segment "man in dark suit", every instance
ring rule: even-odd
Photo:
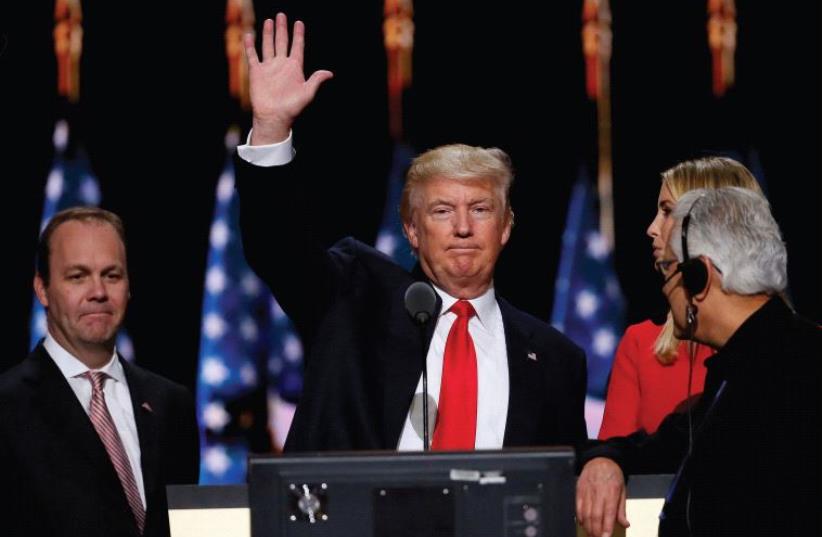
[[[167,536],[169,532],[165,488],[169,483],[196,483],[198,474],[198,436],[192,398],[184,388],[121,359],[115,349],[115,337],[124,317],[129,294],[124,233],[120,219],[110,212],[94,208],[73,208],[56,214],[41,234],[34,287],[38,299],[46,309],[47,336],[22,363],[0,376],[0,514],[3,535],[84,537],[97,536]]]
[[[615,520],[626,526],[624,474],[656,472],[679,465],[660,517],[659,536],[724,536],[819,535],[820,471],[820,371],[818,364],[822,351],[822,329],[795,314],[782,298],[787,285],[787,253],[765,197],[746,188],[694,189],[681,197],[661,233],[668,238],[665,255],[656,262],[664,279],[662,290],[670,303],[677,337],[707,344],[719,351],[704,362],[707,369],[704,392],[689,413],[670,414],[652,436],[641,432],[599,444],[582,453],[583,469],[577,484],[577,517],[590,536],[612,536]]]
[[[411,274],[372,248],[349,237],[327,250],[318,245],[311,221],[311,181],[303,169],[308,151],[295,158],[291,143],[291,125],[332,73],[320,70],[305,81],[303,74],[304,27],[297,21],[289,53],[286,17],[282,14],[264,23],[261,62],[255,51],[252,36],[246,38],[254,122],[248,144],[238,148],[237,171],[244,249],[249,263],[268,285],[307,343],[304,391],[285,446],[287,450],[391,449],[422,450],[422,356],[427,359],[432,416],[429,427],[434,449],[465,449],[578,443],[586,437],[584,414],[586,374],[584,353],[550,326],[512,307],[493,292],[494,263],[510,237],[513,219],[508,193],[513,176],[507,155],[500,150],[456,145],[441,147],[417,158],[409,171],[401,208],[404,230],[420,262]],[[406,289],[415,281],[430,281],[436,292],[436,312],[423,337],[403,306]]]

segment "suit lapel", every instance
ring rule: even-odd
[[[103,444],[76,396],[57,366],[42,346],[38,346],[29,359],[30,367],[25,380],[31,384],[33,391],[33,399],[40,410],[42,418],[51,432],[66,441],[66,445],[71,447],[90,463],[90,467],[104,469],[102,473],[120,484]]]
[[[146,373],[142,370],[128,363],[120,357],[127,380],[137,429],[141,455],[141,466],[147,503],[149,502],[158,477],[159,452],[158,454],[159,417],[156,413],[160,403],[154,399]]]
[[[544,404],[544,373],[538,361],[540,357],[536,355],[531,347],[531,334],[526,330],[526,323],[517,320],[520,314],[504,300],[498,298],[503,321],[508,359],[509,379],[509,401],[503,446],[507,447],[529,445],[534,445],[536,439],[542,436],[539,430]]]

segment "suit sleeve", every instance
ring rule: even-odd
[[[625,475],[635,474],[672,473],[676,470],[686,453],[688,444],[688,415],[683,413],[672,413],[665,418],[655,433],[650,435],[641,430],[627,436],[614,437],[606,441],[593,441],[580,452],[578,458],[580,470],[589,460],[598,457],[606,457],[615,461],[622,469]],[[694,423],[699,423],[706,410],[706,401],[702,398],[693,411]]]
[[[255,166],[237,157],[235,161],[240,207],[240,226],[245,257],[252,269],[269,287],[280,305],[304,337],[310,338],[345,278],[345,264],[342,255],[333,255],[320,245],[312,228],[312,199],[307,187],[308,180],[298,157],[287,165],[271,167]]]
[[[633,327],[629,327],[617,348],[610,377],[603,419],[598,438],[602,440],[617,436],[624,436],[639,430],[640,391],[639,386],[639,374],[636,360],[639,347]]]

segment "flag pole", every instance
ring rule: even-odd
[[[585,0],[583,7],[583,25],[582,36],[586,67],[586,90],[590,99],[595,100],[597,107],[597,125],[598,153],[597,186],[599,201],[599,220],[600,232],[608,247],[612,251],[615,244],[613,207],[613,181],[610,79],[610,62],[612,49],[611,14],[608,0]]]

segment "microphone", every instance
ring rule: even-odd
[[[424,451],[429,451],[430,447],[429,430],[429,419],[427,361],[427,350],[426,325],[433,316],[436,308],[436,294],[432,286],[425,282],[418,281],[413,283],[407,288],[404,299],[406,309],[411,317],[418,324],[420,337],[422,358],[423,404],[423,443]]]
[[[427,323],[433,315],[436,307],[436,294],[432,286],[425,282],[419,281],[413,283],[407,288],[404,299],[406,309],[411,317],[420,325]]]
[[[697,307],[691,303],[689,303],[686,308],[686,323],[687,335],[689,339],[693,338],[696,327],[696,315],[698,311]]]

